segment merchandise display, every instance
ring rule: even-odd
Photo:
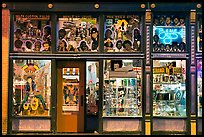
[[[87,71],[86,76],[86,111],[87,115],[96,115],[98,114],[99,104],[99,71],[98,64],[99,66],[98,62],[90,61],[89,60],[86,64],[86,73]]]
[[[125,66],[125,62],[121,60],[123,67],[119,67],[122,65],[118,65],[119,62],[111,60],[111,62],[107,61],[107,67],[109,63],[113,64],[113,62],[116,64],[112,65],[112,71],[110,67],[105,70],[107,70],[105,76],[104,83],[104,87],[103,108],[103,116],[105,117],[109,117],[114,116],[112,117],[123,116],[133,116],[133,117],[142,115],[142,106],[141,75],[141,67],[133,67],[133,63],[129,63],[132,65]]]
[[[162,61],[164,62],[158,60],[154,60],[153,63],[154,64],[153,71],[153,115],[156,116],[186,116],[186,86],[185,81],[186,83],[185,72],[185,61],[167,60]]]

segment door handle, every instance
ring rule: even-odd
[[[81,101],[81,106],[83,106],[83,95],[81,95],[80,99],[81,99],[80,103]]]

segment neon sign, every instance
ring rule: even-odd
[[[183,41],[185,34],[185,28],[183,27],[175,27],[171,26],[173,27],[156,26],[155,28],[154,26],[154,32],[155,34],[153,35],[158,35],[159,37],[159,42],[163,44],[172,44],[172,42],[176,42],[179,43],[183,42]]]

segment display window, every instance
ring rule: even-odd
[[[201,116],[202,118],[202,60],[197,60],[197,94],[198,108],[198,116]]]
[[[14,46],[13,51],[16,52],[49,52],[51,48],[51,40],[52,42],[51,35],[51,26],[50,15],[37,15],[31,14],[33,15],[14,15]]]
[[[51,91],[51,61],[49,60],[13,60],[13,72],[14,70],[13,77],[13,115],[24,116],[49,116]]]
[[[58,29],[57,36],[57,51],[62,52],[98,52],[99,50],[99,43],[98,38],[99,40],[99,34],[98,19],[95,17],[90,16],[74,15],[70,15],[65,16],[58,16],[58,26],[57,31]]]
[[[198,29],[197,42],[197,50],[198,52],[202,52],[202,15],[201,17],[202,14],[198,16],[198,21],[197,25]]]
[[[105,16],[105,20],[104,37],[104,51],[107,52],[137,52],[141,51],[141,32],[141,17],[137,15],[107,15],[109,16]]]
[[[159,15],[155,15],[153,18],[153,52],[186,52],[186,31],[185,18],[181,16],[177,16]]]
[[[138,59],[134,59],[136,60],[105,60],[104,63],[104,83],[103,104],[103,117],[118,117],[116,116],[129,117],[142,116],[142,71],[141,67],[142,63],[142,60]]]
[[[186,60],[153,60],[153,88],[152,92],[153,96],[153,116],[174,116],[178,117],[182,116],[186,116]]]
[[[86,111],[87,115],[96,115],[98,114],[99,104],[99,62],[95,61],[87,61],[86,64]]]

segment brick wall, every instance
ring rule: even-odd
[[[7,131],[7,117],[8,99],[8,63],[9,45],[9,26],[10,20],[9,22],[10,14],[9,10],[5,9],[2,9],[2,134],[5,134]]]

